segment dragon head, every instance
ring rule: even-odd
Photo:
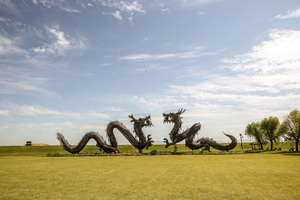
[[[164,123],[175,123],[181,126],[182,123],[181,118],[182,120],[181,114],[185,112],[185,109],[181,109],[183,108],[180,109],[176,112],[163,113],[164,119]]]
[[[134,117],[132,114],[127,117],[131,118],[131,121],[129,122],[133,122],[135,126],[142,127],[140,128],[145,127],[149,127],[153,126],[152,122],[151,121],[151,116],[149,115],[144,116],[146,117],[136,119],[135,117],[134,119]]]

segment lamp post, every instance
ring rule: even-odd
[[[243,150],[242,139],[243,137],[241,133],[240,134],[241,146],[242,152]]]

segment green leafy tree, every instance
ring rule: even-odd
[[[280,131],[282,135],[283,133],[283,138],[287,141],[294,141],[296,145],[296,151],[299,151],[300,130],[300,112],[298,109],[294,109],[286,116],[280,127]]]
[[[247,125],[245,129],[245,135],[250,136],[248,137],[253,137],[260,145],[260,149],[263,149],[263,145],[267,142],[263,133],[260,129],[260,124],[257,122],[252,122],[252,123]]]
[[[280,125],[280,123],[277,117],[272,117],[272,116],[268,118],[264,118],[260,123],[260,128],[263,132],[263,133],[267,140],[269,140],[271,145],[271,150],[273,150],[273,142],[277,142],[281,139],[280,138],[282,132],[279,131]]]

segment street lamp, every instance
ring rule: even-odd
[[[243,150],[242,139],[243,137],[241,133],[240,134],[241,146],[242,152]]]

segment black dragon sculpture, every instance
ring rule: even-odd
[[[181,118],[182,120],[181,114],[185,112],[185,110],[184,109],[180,109],[176,112],[163,113],[164,119],[164,123],[173,123],[174,125],[170,133],[169,132],[171,142],[169,142],[167,138],[164,138],[165,143],[166,141],[166,146],[164,147],[168,148],[171,145],[175,145],[179,142],[184,140],[185,138],[193,136],[200,130],[201,126],[201,124],[200,123],[196,123],[190,128],[180,133],[178,132],[181,130],[182,122]]]
[[[221,151],[228,151],[234,148],[237,144],[237,139],[233,136],[229,134],[224,133],[225,135],[231,139],[231,143],[227,145],[222,145],[218,143],[211,138],[206,138],[202,137],[196,141],[194,141],[195,134],[194,136],[191,136],[185,139],[186,145],[189,148],[193,150],[196,150],[201,148],[205,149],[209,151],[210,147],[212,147]]]
[[[189,128],[181,133],[178,132],[180,131],[182,124],[182,120],[181,114],[185,112],[185,110],[180,108],[177,112],[163,113],[164,119],[164,123],[173,123],[174,125],[169,135],[172,142],[170,144],[167,138],[163,138],[166,143],[166,147],[167,149],[170,145],[174,145],[179,142],[183,140],[185,140],[186,146],[191,149],[194,150],[202,148],[209,150],[211,146],[212,147],[219,150],[224,151],[228,151],[234,148],[237,144],[237,140],[234,136],[227,134],[223,133],[231,139],[231,143],[228,145],[222,145],[210,138],[201,138],[196,141],[194,141],[194,139],[197,133],[201,128],[201,124],[200,123],[196,123],[190,128]]]
[[[113,121],[108,124],[106,130],[107,134],[110,144],[107,143],[101,135],[97,132],[92,131],[85,134],[77,146],[73,148],[64,137],[61,133],[57,133],[57,139],[59,140],[62,147],[69,152],[73,154],[78,153],[84,148],[90,139],[94,139],[97,143],[96,145],[105,152],[110,153],[119,153],[119,150],[117,148],[118,144],[115,136],[113,131],[115,128],[120,131],[131,144],[141,152],[144,148],[148,149],[148,147],[153,145],[153,141],[150,134],[146,137],[142,130],[143,127],[149,127],[153,126],[150,115],[143,117],[145,118],[140,118],[136,119],[132,114],[128,116],[134,124],[134,130],[136,137],[121,123],[118,121]],[[138,140],[135,138],[138,137]]]

